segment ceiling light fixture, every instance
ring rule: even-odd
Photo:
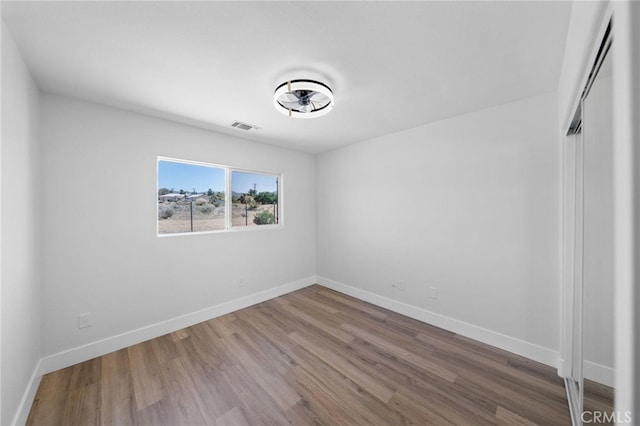
[[[334,102],[333,91],[325,84],[314,80],[300,79],[286,81],[275,88],[274,97],[274,105],[278,111],[290,117],[305,118],[312,118],[321,116],[326,114],[333,108]]]

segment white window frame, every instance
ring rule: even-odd
[[[163,156],[158,156],[156,163],[156,217],[157,219],[158,205],[157,193],[159,188],[159,163],[162,161],[174,162],[193,165],[222,169],[225,171],[225,228],[217,230],[187,232],[173,233],[159,233],[158,223],[156,223],[156,234],[158,238],[192,235],[215,234],[222,233],[267,230],[279,229],[284,228],[283,205],[283,183],[284,177],[282,173],[269,171],[248,169],[225,165]],[[236,172],[276,176],[277,178],[277,194],[278,198],[277,207],[277,213],[278,223],[270,225],[242,226],[232,226],[232,209],[233,205],[232,201],[231,180],[232,172]]]

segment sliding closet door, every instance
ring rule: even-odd
[[[582,242],[583,230],[583,143],[581,130],[579,124],[574,133],[568,136],[564,145],[564,236],[565,297],[568,302],[565,307],[568,329],[571,338],[565,352],[569,368],[565,382],[567,387],[570,409],[574,419],[579,419],[583,409],[582,403],[583,397],[582,312],[582,274],[583,246]]]
[[[597,384],[613,386],[614,350],[614,262],[613,251],[614,221],[613,198],[613,135],[611,50],[605,58],[587,95],[583,102],[583,119],[582,123],[584,171],[583,228],[583,296],[583,372],[585,378],[597,382],[590,387],[589,382],[585,383],[585,411],[592,402],[593,398],[601,399],[599,395],[589,395],[590,389],[592,393],[606,393],[606,389]]]

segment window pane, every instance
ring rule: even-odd
[[[225,230],[225,169],[219,168],[207,165],[165,160],[158,160],[158,233],[163,234]]]
[[[279,223],[278,196],[278,175],[233,171],[231,175],[232,207],[232,226],[236,227],[243,226],[272,225]]]

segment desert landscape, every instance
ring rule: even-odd
[[[225,229],[225,205],[217,206],[203,199],[199,199],[193,202],[189,201],[158,201],[158,234],[164,234],[213,231]],[[244,204],[239,202],[232,204],[231,226],[236,227],[252,227],[267,224],[277,223],[277,204]],[[259,217],[257,221],[255,216]]]

